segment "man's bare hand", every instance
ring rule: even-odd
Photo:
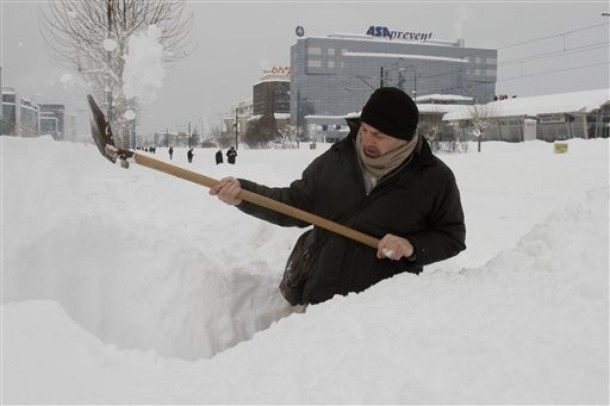
[[[407,239],[390,234],[386,234],[379,242],[378,246],[377,257],[378,259],[387,258],[397,261],[404,257],[405,258],[411,257],[414,253],[414,247]]]
[[[220,180],[218,184],[215,185],[209,189],[209,194],[213,196],[217,196],[222,201],[227,204],[237,206],[243,201],[238,196],[242,190],[241,186],[238,180],[232,177],[227,177]]]

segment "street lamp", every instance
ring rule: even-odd
[[[408,65],[404,67],[399,69],[399,72],[405,72],[407,69],[411,69],[413,73],[413,79],[414,85],[413,89],[411,93],[414,101],[416,101],[417,93],[417,75],[416,68],[412,65]]]
[[[238,120],[238,110],[236,107],[235,114],[235,122],[234,126],[235,130],[235,148],[237,151],[238,147],[238,139],[239,135]]]

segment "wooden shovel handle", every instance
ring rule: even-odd
[[[375,249],[378,247],[378,239],[356,230],[308,212],[255,193],[242,189],[238,197],[243,200],[275,211],[320,227],[356,241]],[[134,153],[134,159],[137,164],[169,174],[177,177],[209,188],[219,183],[219,181],[209,177],[150,157],[139,153]]]

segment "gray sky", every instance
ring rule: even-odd
[[[495,48],[499,50],[497,93],[524,96],[564,92],[609,87],[609,18],[600,14],[609,12],[609,1],[396,1],[390,2],[322,1],[187,1],[187,9],[194,14],[194,25],[189,38],[197,47],[194,53],[168,70],[163,86],[155,102],[144,107],[140,117],[140,128],[144,133],[159,130],[185,130],[189,121],[199,129],[204,119],[207,126],[219,126],[221,113],[229,111],[232,104],[252,97],[252,85],[260,79],[263,69],[281,65],[289,65],[290,46],[296,42],[295,26],[304,26],[306,36],[322,36],[338,32],[365,33],[370,25],[386,26],[394,30],[433,32],[433,38],[453,40],[464,38],[467,47]],[[15,87],[20,94],[37,102],[65,103],[69,113],[77,114],[79,123],[85,123],[86,102],[83,91],[61,80],[70,71],[48,56],[39,26],[39,11],[47,1],[18,0],[0,0],[2,85]]]

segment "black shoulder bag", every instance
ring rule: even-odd
[[[302,300],[303,290],[309,274],[311,262],[313,261],[315,252],[315,243],[316,241],[314,228],[308,230],[299,237],[287,261],[282,280],[279,286],[281,292],[285,299],[293,306],[302,304]]]

